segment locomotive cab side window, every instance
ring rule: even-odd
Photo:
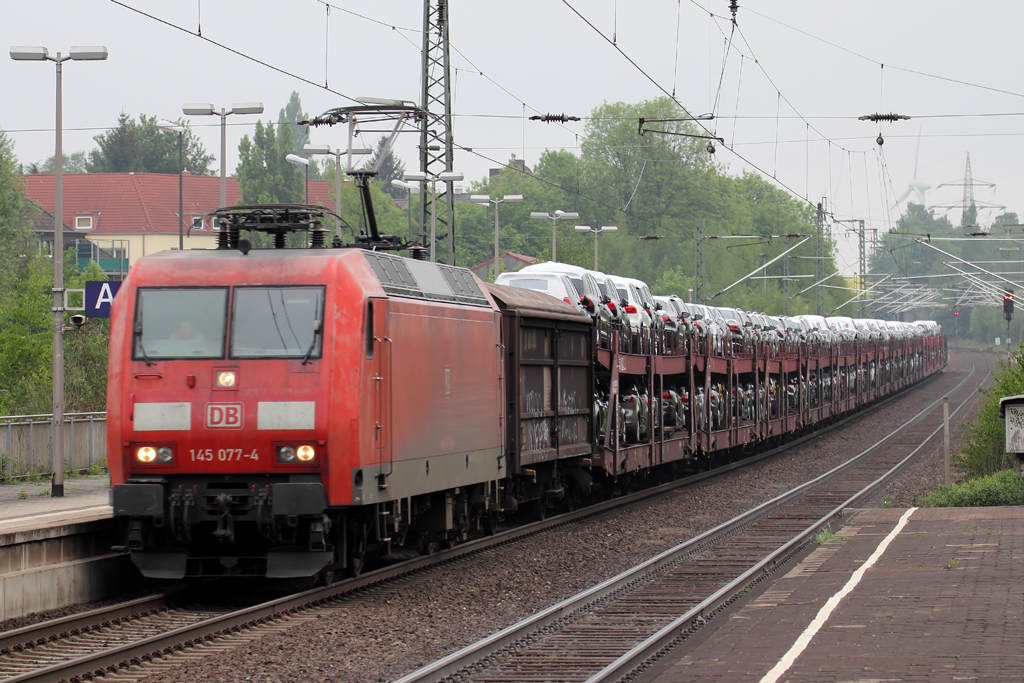
[[[235,287],[233,296],[230,353],[231,358],[297,358],[307,360],[321,357],[324,305],[324,287],[288,287]]]
[[[138,292],[133,330],[133,359],[146,361],[174,359],[224,358],[224,336],[228,288],[140,288]]]

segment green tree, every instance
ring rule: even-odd
[[[122,112],[118,120],[118,126],[94,138],[100,149],[90,151],[87,171],[91,173],[113,173],[140,172],[174,174],[179,173],[178,134],[160,131],[157,127],[157,118],[140,114],[137,122]],[[209,165],[215,158],[206,152],[202,144],[191,130],[186,130],[183,142],[184,169],[194,175],[212,175]],[[187,123],[179,119],[176,123],[188,129]]]
[[[24,235],[30,204],[24,194],[19,164],[13,150],[13,144],[4,132],[0,129],[0,243],[5,244],[5,249],[0,250],[0,282],[9,272],[10,261],[25,246],[17,244],[16,239]]]
[[[85,151],[79,151],[63,156],[62,172],[72,174],[80,174],[87,173],[88,160]],[[30,174],[51,174],[55,173],[55,156],[51,156],[42,162],[29,164],[23,168],[23,172]]]
[[[978,216],[977,205],[972,201],[968,208],[962,213],[961,223],[961,227],[970,232],[981,232],[977,222]]]
[[[695,265],[695,222],[702,219],[708,236],[753,235],[749,240],[708,240],[705,244],[709,296],[761,266],[761,252],[773,258],[794,245],[795,239],[773,239],[770,235],[813,233],[814,208],[783,191],[757,175],[727,176],[707,151],[706,141],[681,135],[637,134],[637,118],[679,118],[677,106],[666,98],[633,104],[608,103],[592,111],[579,157],[567,151],[545,151],[530,175],[512,167],[472,184],[470,191],[495,197],[522,193],[525,202],[500,208],[501,252],[513,251],[544,260],[551,254],[551,222],[529,219],[530,211],[577,211],[580,225],[617,225],[618,233],[600,236],[600,268],[606,272],[643,279],[658,293],[684,296],[693,285]],[[456,208],[457,262],[471,267],[493,257],[493,208],[461,205]],[[769,279],[744,283],[715,299],[715,304],[761,308],[770,314],[783,312],[782,261],[768,268]],[[558,260],[593,267],[593,236],[575,234],[571,222],[557,223]],[[815,273],[814,259],[791,259],[788,270],[797,276]],[[672,133],[701,134],[691,122],[669,122],[658,127]],[[789,301],[793,313],[814,310],[813,292]],[[849,298],[832,290],[826,296],[827,311]],[[816,248],[813,239],[794,252],[795,256],[814,257]],[[831,240],[824,247],[830,257],[836,250]],[[831,259],[824,268],[827,274],[835,271]]]
[[[16,276],[4,282],[0,304],[0,387],[7,390],[0,394],[0,414],[44,414],[52,411],[52,340],[53,318],[51,313],[53,273],[51,260],[37,251],[24,256]],[[81,329],[65,334],[65,409],[68,413],[104,410],[109,338],[109,326],[106,320],[95,319]],[[64,252],[65,287],[82,289],[86,280],[107,280],[102,270],[92,261],[84,272],[76,264],[74,250],[69,249]]]
[[[990,345],[994,343],[994,336],[1002,337],[1006,328],[1001,309],[993,306],[991,307],[975,307],[970,310],[970,322],[969,333],[971,338],[978,342]]]
[[[240,160],[236,172],[241,191],[243,204],[299,203],[303,201],[304,172],[288,162],[286,156],[294,152],[290,125],[276,126],[269,122],[265,126],[261,121],[257,121],[253,138],[244,135],[239,145]]]
[[[306,154],[303,147],[309,140],[309,126],[298,125],[298,121],[308,120],[311,116],[303,110],[298,92],[293,91],[287,105],[280,110],[278,121],[279,128],[287,124],[291,130],[293,142],[291,152],[301,157],[310,159],[309,172],[310,179],[320,179],[322,175],[321,169],[315,158]],[[303,178],[306,173],[303,169]]]
[[[402,179],[405,172],[404,162],[397,158],[390,146],[385,151],[390,135],[382,135],[377,144],[373,154],[365,166],[370,169],[380,163],[375,180],[380,186],[383,192],[395,198],[404,197],[406,190],[392,185],[391,180]]]
[[[1010,227],[1016,227],[1020,225],[1018,215],[1014,212],[1007,212],[996,216],[993,222],[993,228],[1004,226],[1010,226],[1003,229],[1008,233],[1010,231]]]

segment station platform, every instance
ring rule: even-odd
[[[64,498],[50,498],[50,482],[22,482],[0,485],[0,622],[34,613],[107,598],[118,594],[138,583],[138,576],[126,554],[110,549],[121,541],[109,501],[109,474],[66,479]]]
[[[981,681],[1024,681],[1024,507],[967,508],[868,509],[848,512],[833,539],[820,545],[780,577],[753,591],[751,600],[735,605],[635,680],[647,683],[732,681],[774,682]]]
[[[112,511],[109,502],[109,474],[77,477],[65,481],[65,496],[61,498],[50,498],[50,481],[34,482],[25,481],[0,485],[0,536],[75,523],[95,521],[112,518]]]

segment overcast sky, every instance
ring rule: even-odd
[[[975,198],[1019,211],[1024,176],[1019,153],[1024,95],[1019,32],[1024,23],[1024,3],[933,0],[830,2],[803,0],[741,2],[731,46],[728,0],[522,0],[502,2],[476,1],[450,3],[456,142],[475,151],[456,153],[455,167],[473,181],[514,154],[532,166],[546,148],[577,149],[586,121],[561,126],[527,121],[524,116],[549,112],[585,117],[604,101],[637,102],[671,92],[692,113],[715,112],[717,120],[708,124],[725,140],[716,155],[733,174],[756,167],[798,196],[815,202],[824,197],[837,217],[864,219],[886,230],[899,215],[893,205],[912,179],[920,131],[918,179],[931,185],[926,204],[959,204],[963,187],[936,188],[942,182],[962,182],[968,151],[976,179],[996,183],[996,189],[977,187]],[[184,102],[210,102],[221,108],[235,102],[262,101],[274,122],[294,89],[310,114],[353,103],[348,97],[373,96],[419,101],[422,0],[332,1],[329,6],[317,0],[164,0],[2,0],[1,46],[42,45],[54,53],[74,45],[106,45],[109,61],[64,63],[64,152],[94,149],[93,136],[114,125],[120,112],[178,118]],[[9,133],[21,162],[41,161],[54,153],[54,65],[0,59],[0,127]],[[253,128],[256,116],[229,117],[227,170],[235,170],[238,140]],[[220,136],[216,117],[191,117],[207,149],[219,156]],[[880,111],[911,115],[913,120],[879,124],[857,121],[858,116]],[[312,142],[345,146],[343,130],[316,129]],[[409,170],[416,168],[413,135],[396,145]],[[874,140],[880,129],[885,140],[882,156]],[[989,223],[998,211],[981,211],[981,220]]]

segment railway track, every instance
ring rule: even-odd
[[[0,681],[7,683],[86,680],[103,674],[104,680],[134,680],[149,670],[178,665],[168,655],[195,657],[223,647],[235,647],[239,641],[262,637],[266,632],[294,627],[294,622],[316,618],[325,611],[340,609],[345,599],[375,586],[387,586],[434,568],[536,534],[660,495],[671,489],[692,484],[759,461],[821,435],[823,429],[778,448],[731,465],[608,501],[568,514],[505,531],[493,537],[476,540],[446,552],[415,559],[329,586],[244,606],[212,607],[181,594],[159,595],[43,623],[0,634]],[[833,425],[830,429],[862,418],[905,393],[901,393]]]
[[[402,683],[453,681],[481,683],[574,682],[600,683],[630,679],[702,627],[746,591],[767,578],[807,546],[821,529],[827,528],[847,510],[876,496],[942,430],[940,398],[865,450],[834,469],[613,578],[396,681]],[[954,415],[974,400],[976,369],[949,393]]]

